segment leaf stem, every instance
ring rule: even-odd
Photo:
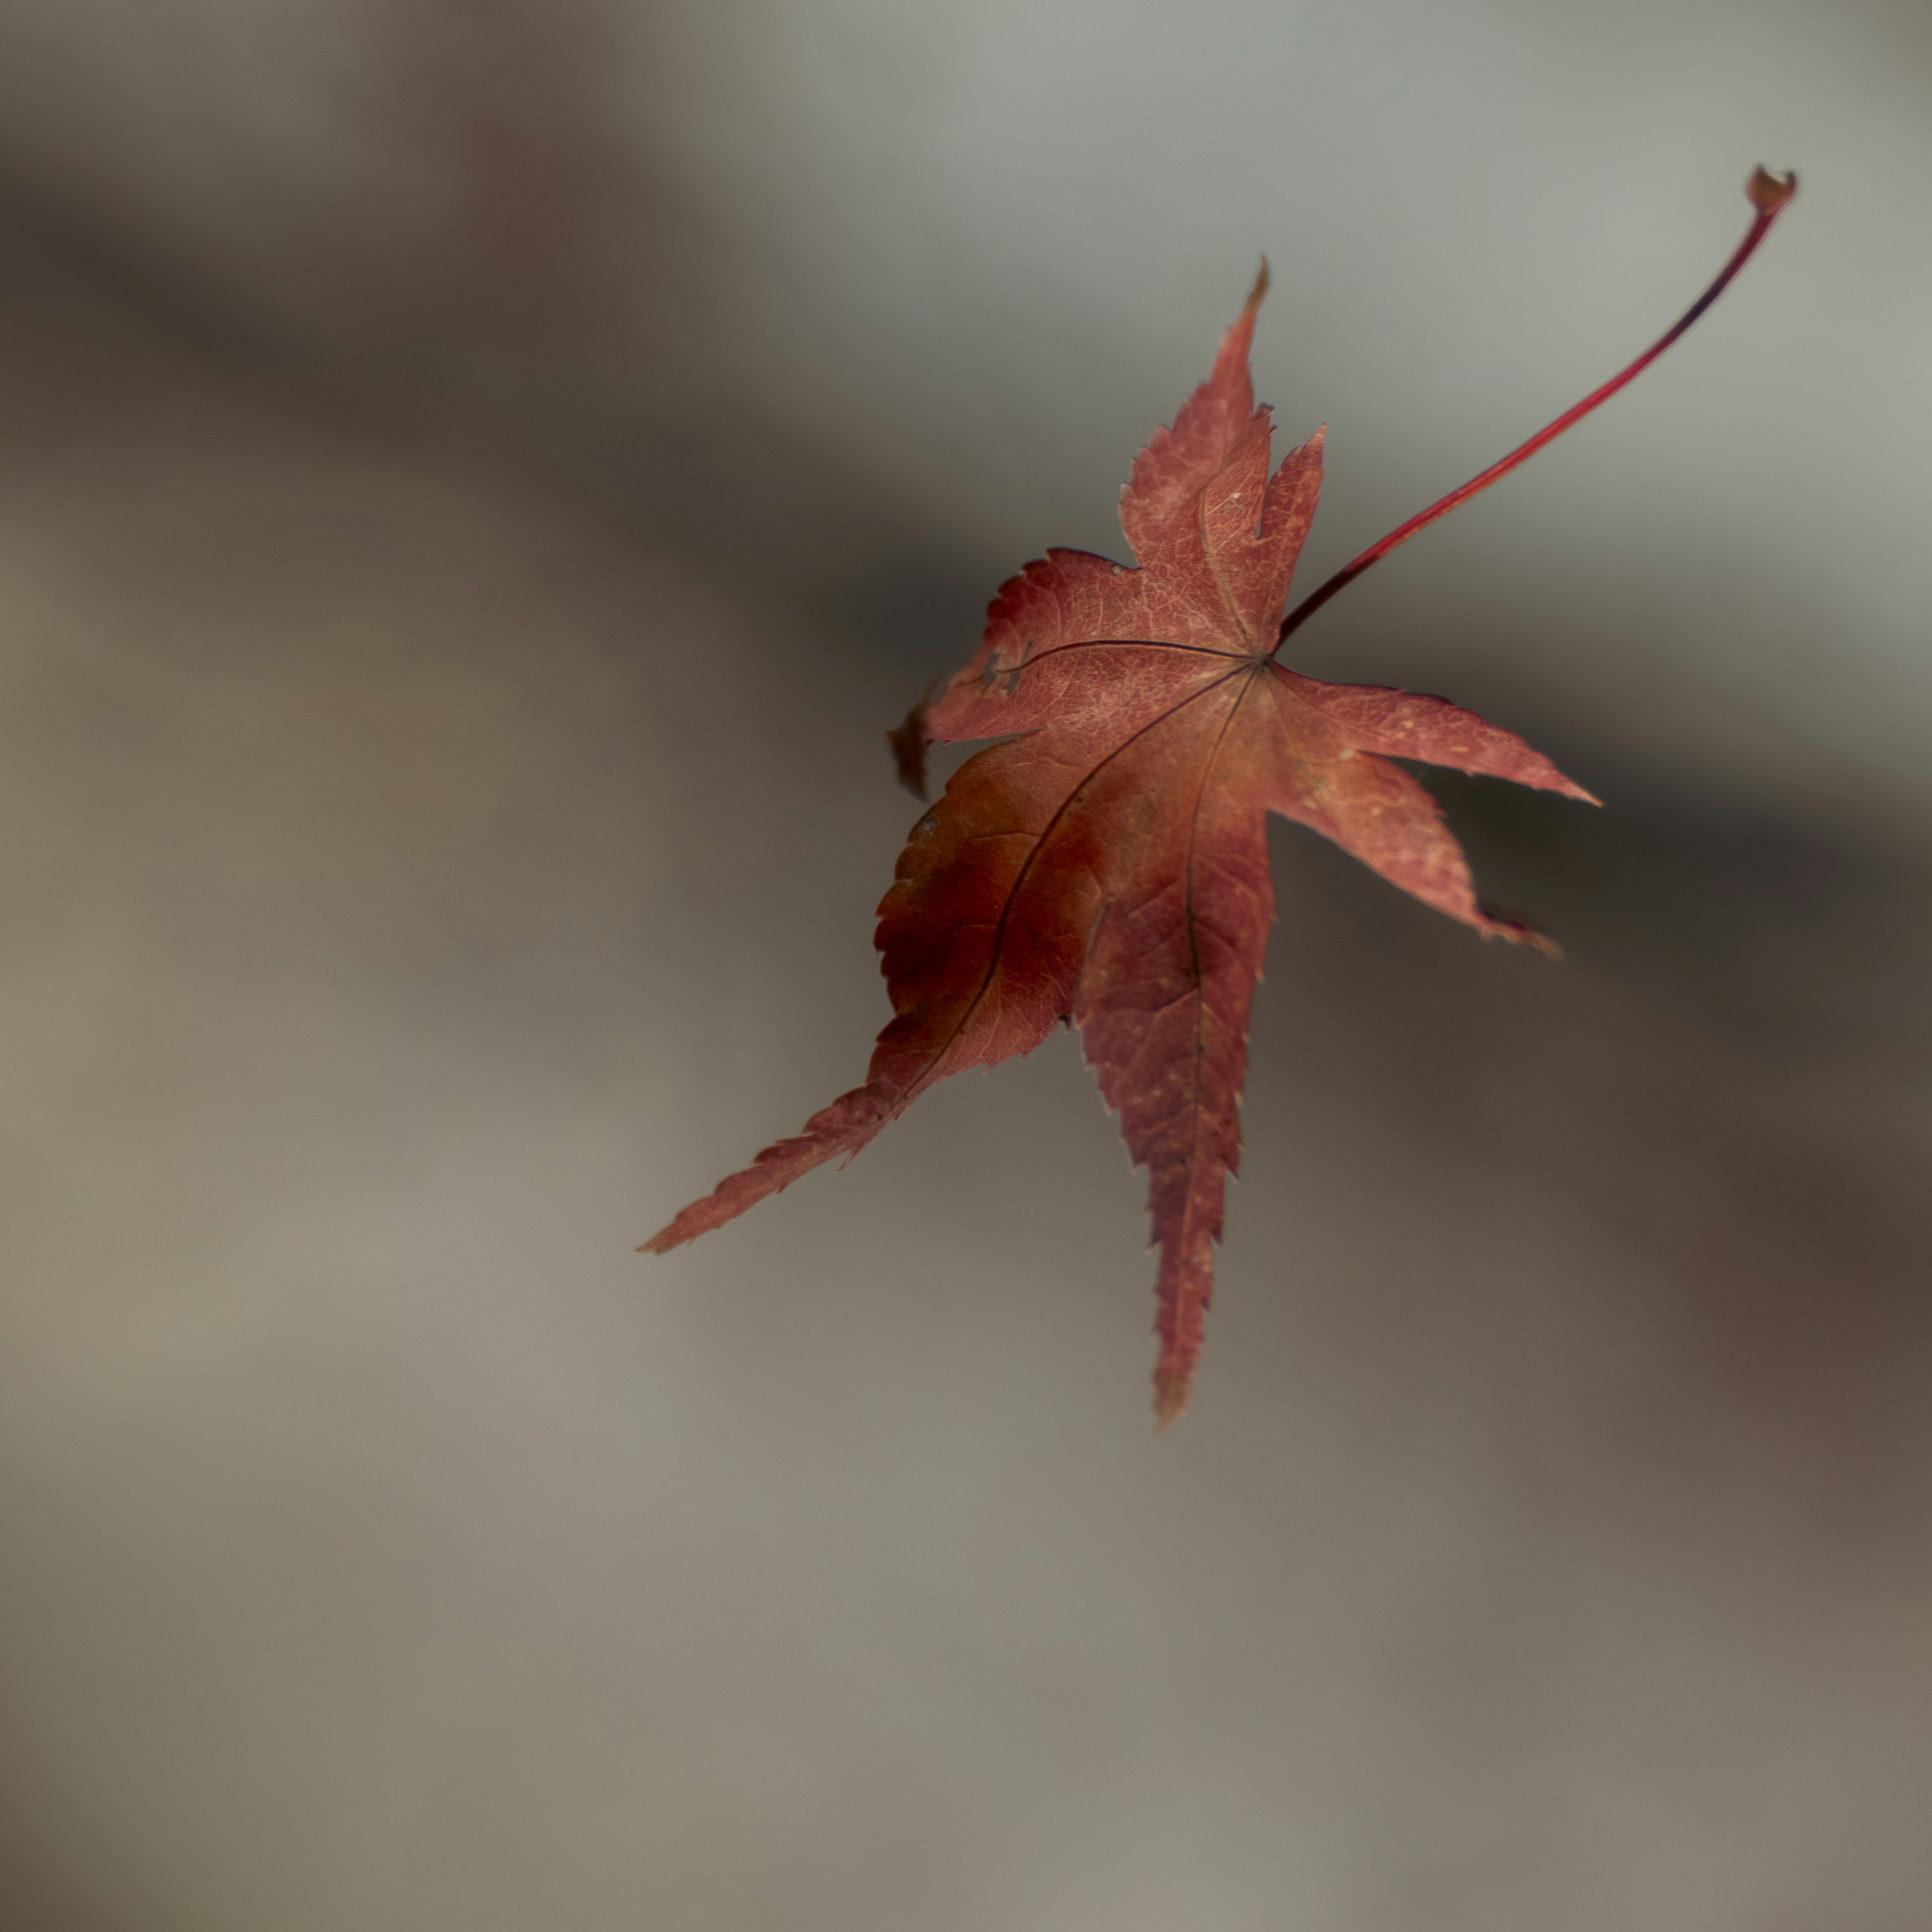
[[[1745,193],[1758,212],[1753,223],[1715,278],[1673,326],[1627,367],[1499,460],[1399,526],[1336,572],[1290,610],[1280,626],[1276,649],[1329,600],[1389,552],[1516,467],[1626,386],[1683,335],[1712,304],[1758,248],[1777,217],[1797,192],[1796,174],[1775,176],[1760,166],[1746,184]]]

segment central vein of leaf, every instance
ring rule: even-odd
[[[1171,704],[1127,736],[1083,775],[1042,828],[1004,895],[995,925],[990,956],[980,982],[946,1037],[904,1089],[899,1105],[902,1108],[939,1074],[938,1071],[992,986],[1002,964],[1006,934],[1019,896],[1038,867],[1046,848],[1096,778],[1140,741],[1192,705],[1238,677],[1252,678],[1260,662],[1244,660],[1233,669]]]

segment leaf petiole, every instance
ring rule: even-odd
[[[1628,366],[1499,460],[1399,526],[1338,571],[1289,611],[1280,626],[1276,649],[1341,590],[1401,543],[1480,492],[1528,459],[1632,381],[1691,327],[1718,297],[1758,248],[1777,217],[1797,192],[1796,172],[1779,177],[1759,166],[1745,185],[1745,194],[1758,212],[1752,224],[1712,283],[1671,328]]]

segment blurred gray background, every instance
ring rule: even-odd
[[[0,1924],[52,1932],[1917,1932],[1932,1918],[1932,1334],[1928,1114],[1932,16],[1910,0],[0,0]],[[1281,919],[1256,1013],[1246,1155],[1194,1413],[1154,1443],[1142,1196],[1070,1042],[932,1095],[866,1155],[668,1260],[631,1252],[680,1204],[857,1077],[884,1010],[869,916],[910,820],[879,733],[970,646],[997,582],[1050,542],[1120,551],[1112,507],[1132,452],[1200,376],[1264,250],[1275,267],[1256,368],[1286,439],[1332,426],[1307,584],[1601,380],[1682,309],[1741,232],[1756,161],[1804,173],[1780,232],[1699,330],[1602,416],[1393,560],[1297,638],[1300,669],[1445,691],[1523,734],[1608,802],[1604,812],[1443,778],[1486,896],[1549,925],[1568,964],[1486,948],[1298,831],[1277,839]]]

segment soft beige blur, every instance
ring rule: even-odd
[[[0,1237],[0,1924],[48,1932],[1914,1932],[1932,1912],[1932,1428],[1927,1415],[1931,828],[1923,774],[1928,36],[1907,8],[1136,5],[514,0],[6,0],[0,8],[0,1108],[8,1210]],[[1194,1414],[1153,1442],[1141,1196],[1070,1042],[933,1095],[865,1155],[673,1258],[630,1252],[676,1206],[856,1076],[881,1012],[868,916],[909,819],[878,736],[926,678],[962,657],[997,577],[1048,541],[1102,545],[1131,450],[1198,376],[1262,248],[1276,267],[1257,361],[1288,432],[1335,424],[1317,569],[1536,426],[1669,320],[1744,224],[1738,181],[1758,159],[1807,171],[1786,228],[1696,335],[1588,431],[1412,548],[1305,633],[1310,670],[1439,685],[1526,734],[1610,802],[1604,813],[1444,779],[1486,891],[1566,940],[1566,966],[1483,946],[1299,834],[1277,841],[1282,920],[1257,1012],[1246,1156]]]

